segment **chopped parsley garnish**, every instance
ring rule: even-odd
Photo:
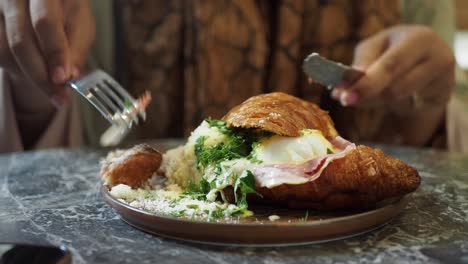
[[[202,178],[199,182],[195,182],[192,180],[189,181],[188,185],[181,195],[185,196],[189,196],[196,199],[201,200],[206,200],[206,196],[210,190],[210,183],[204,179]]]
[[[175,200],[171,200],[169,204],[169,207],[173,208],[176,207],[179,202],[179,199],[173,199]]]
[[[195,155],[197,159],[197,166],[199,169],[204,168],[210,164],[217,164],[222,161],[227,160],[237,159],[247,157],[251,151],[251,147],[245,144],[245,142],[242,138],[236,137],[230,138],[227,142],[223,142],[205,149],[204,144],[206,138],[205,136],[201,136],[196,140],[195,149]]]
[[[216,165],[222,161],[235,159],[246,158],[256,163],[262,162],[255,157],[252,151],[260,139],[274,135],[270,132],[250,129],[236,128],[228,128],[226,122],[222,120],[208,119],[205,121],[212,127],[218,128],[220,132],[227,136],[228,139],[225,141],[210,147],[203,147],[206,140],[206,136],[201,136],[196,140],[195,149],[195,155],[197,159],[197,168],[200,169],[205,167],[211,164]]]
[[[252,129],[240,128],[236,127],[228,128],[226,122],[222,120],[210,119],[205,120],[211,127],[215,127],[219,129],[221,133],[222,133],[228,136],[235,137],[239,137],[244,139],[248,145],[252,145],[252,144],[257,142],[261,139],[266,137],[270,137],[274,135],[274,133],[258,129]]]
[[[169,214],[167,215],[174,217],[181,217],[185,215],[186,210],[182,210],[180,211],[172,212]]]
[[[225,216],[225,215],[224,211],[220,210],[215,210],[217,211],[210,211],[204,212],[208,214],[208,218],[209,220],[213,220],[221,218],[221,217]]]
[[[210,119],[210,118],[205,120],[210,126],[211,127],[215,127],[219,129],[221,133],[225,134],[226,135],[232,135],[232,130],[228,128],[227,129],[227,124],[225,121],[216,119]]]
[[[222,162],[231,160],[242,159],[246,159],[253,163],[261,163],[262,161],[257,159],[253,150],[262,138],[272,136],[272,133],[254,129],[234,128],[228,128],[226,122],[222,120],[208,119],[206,121],[210,127],[216,127],[222,134],[226,136],[224,141],[210,146],[205,145],[208,135],[199,137],[195,142],[194,151],[197,169],[203,174],[210,165],[211,167],[210,173],[213,173],[217,178],[208,182],[202,175],[202,180],[198,183],[190,182],[183,194],[201,200],[207,200],[207,196],[210,191],[220,188],[219,192],[225,186],[233,185],[235,198],[236,206],[219,212],[209,212],[209,218],[217,218],[223,215],[249,216],[253,214],[248,209],[247,196],[250,192],[259,195],[256,191],[255,186],[255,178],[251,171],[245,170],[239,175],[233,173],[229,173],[230,168],[225,166]],[[221,192],[221,198],[225,201],[224,197]]]

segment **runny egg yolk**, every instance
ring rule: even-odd
[[[301,131],[301,136],[297,137],[288,137],[276,135],[271,137],[262,139],[254,150],[255,152],[256,158],[266,163],[293,163],[298,164],[303,163],[317,157],[323,156],[331,152],[335,152],[335,148],[333,146],[322,134],[319,130],[307,129]]]

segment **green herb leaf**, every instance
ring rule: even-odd
[[[201,162],[199,157],[201,157],[204,150],[204,144],[206,140],[207,137],[205,136],[200,136],[196,141],[196,142],[194,146],[194,152],[197,159],[197,168],[199,168]]]
[[[180,210],[182,211],[178,211],[170,213],[169,216],[176,217],[180,217],[185,215],[186,210]]]
[[[232,135],[232,131],[228,128],[227,129],[227,124],[226,122],[222,120],[212,119],[206,119],[205,121],[211,126],[209,127],[214,127],[218,128],[221,132],[222,133],[226,135]]]
[[[197,209],[200,207],[196,204],[189,204],[185,206],[188,208],[191,209]]]
[[[173,199],[175,200],[171,200],[169,204],[169,207],[174,208],[179,203],[179,199]]]
[[[248,208],[247,199],[247,194],[252,193],[254,193],[260,196],[262,196],[260,194],[256,192],[255,183],[255,179],[253,174],[250,170],[246,170],[237,178],[235,182],[234,189],[235,200],[237,203],[238,207],[246,209]],[[238,195],[238,189],[239,190],[240,198]]]
[[[129,99],[125,99],[124,104],[125,109],[131,109],[133,106],[132,100],[131,102]]]
[[[327,148],[327,154],[333,154],[333,151],[331,149]]]
[[[225,214],[223,210],[216,210],[212,211],[209,211],[208,214],[208,218],[209,220],[213,220],[218,219],[225,216]]]
[[[238,216],[245,217],[252,216],[254,213],[251,211],[247,209],[247,207],[243,206],[245,207],[238,207],[228,213],[232,216]]]
[[[189,196],[196,199],[201,200],[206,200],[206,196],[210,190],[210,184],[204,179],[202,179],[197,183],[192,180],[189,181],[188,185],[181,195],[185,196]]]
[[[205,120],[211,127],[215,127],[219,129],[221,133],[225,134],[228,137],[226,141],[210,147],[205,147],[204,145],[207,138],[206,136],[202,136],[196,140],[195,149],[195,154],[197,161],[197,168],[200,170],[211,164],[216,165],[222,161],[242,158],[246,158],[252,161],[252,162],[261,163],[254,155],[252,151],[260,139],[273,135],[273,133],[259,130],[236,128],[228,128],[226,122],[222,120],[210,119]]]
[[[197,162],[199,166],[204,167],[210,164],[217,164],[222,161],[236,159],[246,157],[249,153],[247,147],[240,141],[234,140],[225,143],[221,143],[211,147],[205,148],[197,154],[196,151]]]
[[[239,178],[241,185],[241,191],[245,192],[246,193],[256,193],[255,183],[255,179],[253,174],[250,170],[246,170]]]
[[[218,165],[221,161],[228,160],[237,159],[241,158],[246,157],[250,154],[251,150],[250,145],[246,144],[245,139],[235,136],[230,137],[227,141],[218,144],[207,148],[204,145],[206,138],[205,136],[201,136],[196,140],[195,149],[195,155],[197,162],[197,167],[199,170],[211,164]]]

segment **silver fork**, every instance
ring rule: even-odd
[[[143,102],[134,98],[116,81],[108,74],[101,70],[95,70],[76,80],[69,81],[66,83],[79,93],[91,103],[112,125],[101,137],[101,145],[105,146],[116,145],[128,134],[134,123],[138,125],[139,119],[146,120],[146,115],[145,110],[147,102]]]

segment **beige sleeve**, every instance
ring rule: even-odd
[[[70,103],[66,104],[55,112],[49,124],[35,143],[32,149],[36,149],[62,147],[76,147],[83,144],[82,130],[81,126],[80,115],[76,99],[73,99]],[[12,94],[12,88],[3,70],[0,69],[0,153],[9,152],[21,151],[25,150],[23,144],[18,124],[18,113],[15,111]]]

